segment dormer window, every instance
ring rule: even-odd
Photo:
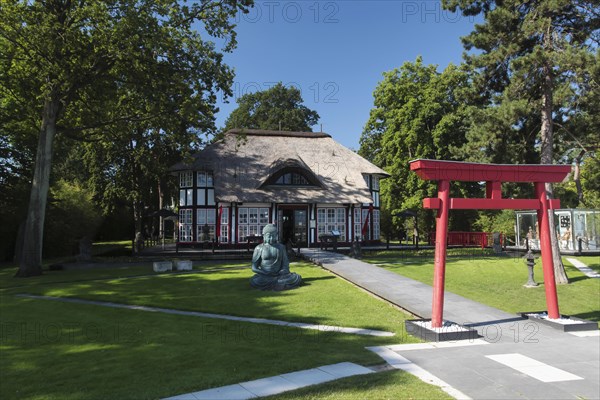
[[[308,180],[303,176],[299,174],[294,172],[289,172],[291,173],[286,173],[282,175],[276,180],[275,185],[284,185],[305,186],[311,186]]]
[[[262,187],[270,186],[277,187],[309,187],[322,188],[323,186],[317,176],[302,162],[299,160],[289,159],[287,160],[279,160],[271,166],[271,171],[275,171],[259,186]]]

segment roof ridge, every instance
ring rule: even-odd
[[[313,138],[331,138],[331,135],[324,132],[309,132],[289,131],[273,130],[251,129],[240,129],[236,128],[228,131],[224,134],[242,135],[259,136],[271,136],[290,137]]]

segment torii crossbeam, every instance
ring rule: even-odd
[[[410,169],[424,180],[436,180],[438,184],[438,198],[423,198],[423,208],[437,210],[436,223],[436,235],[435,262],[431,326],[436,329],[443,326],[443,313],[448,217],[449,209],[536,209],[540,228],[540,242],[546,299],[549,318],[554,319],[560,318],[556,288],[550,236],[548,209],[560,208],[559,199],[548,199],[545,188],[545,183],[562,182],[572,169],[567,165],[513,165],[472,163],[448,161],[418,159],[410,162]],[[450,181],[486,182],[486,198],[450,198]],[[503,199],[501,189],[502,182],[523,182],[534,183],[536,199]]]

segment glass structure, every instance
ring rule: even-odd
[[[560,249],[567,252],[578,251],[596,251],[600,250],[600,210],[568,209],[558,209],[554,211],[555,233],[558,240]],[[517,242],[519,247],[526,247],[526,241],[529,240],[529,246],[535,250],[539,250],[539,227],[537,221],[537,215],[535,211],[516,211],[516,234]]]

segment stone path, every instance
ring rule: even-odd
[[[374,370],[352,363],[344,362],[301,371],[294,372],[247,382],[170,397],[165,400],[242,400],[273,395],[308,386],[323,383],[342,378],[359,375],[368,374],[375,372]]]
[[[332,332],[361,335],[376,336],[394,336],[394,333],[369,329],[323,325],[295,322],[257,318],[242,317],[220,314],[191,311],[144,306],[124,304],[109,302],[88,300],[75,298],[67,298],[26,294],[19,294],[18,297],[36,299],[57,301],[71,303],[92,305],[115,308],[152,312],[207,318],[227,320],[231,321],[264,324],[315,330],[326,332]]]
[[[399,307],[420,318],[431,319],[432,286],[399,275],[393,272],[341,254],[324,251],[317,249],[301,249],[301,253],[304,257],[343,278]],[[463,325],[475,323],[504,321],[517,319],[515,315],[476,302],[446,291],[444,309],[444,319]]]
[[[569,262],[587,276],[591,278],[600,278],[600,274],[595,271],[582,262],[574,258],[566,258]]]
[[[474,340],[472,344],[484,344],[488,345],[457,346],[427,343],[369,348],[394,367],[413,373],[429,383],[436,383],[457,398],[490,399],[600,399],[600,334],[598,330],[567,333],[560,330],[495,309],[446,291],[444,305],[444,319],[475,328],[483,338]],[[302,249],[302,255],[345,279],[402,308],[421,318],[427,319],[431,318],[432,287],[364,262],[341,255],[315,249]],[[600,295],[591,301],[600,302]]]

